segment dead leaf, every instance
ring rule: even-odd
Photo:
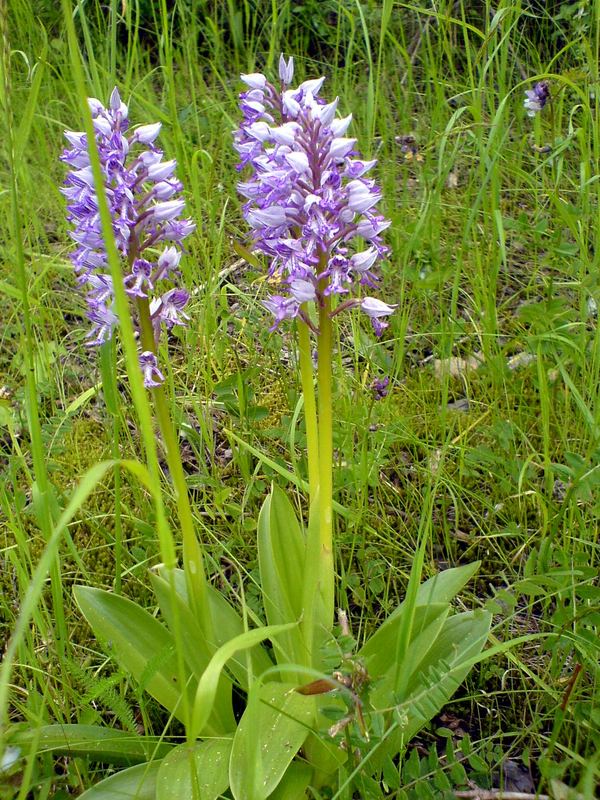
[[[446,181],[446,187],[449,189],[456,189],[458,186],[458,174],[455,170],[448,173]]]

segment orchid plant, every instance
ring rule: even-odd
[[[258,521],[258,552],[264,620],[234,606],[210,581],[195,530],[176,438],[168,413],[158,350],[160,329],[185,322],[186,291],[176,286],[183,239],[194,229],[191,221],[178,219],[183,209],[174,161],[165,161],[156,144],[159,125],[145,125],[128,132],[128,112],[115,89],[107,107],[91,99],[95,142],[80,133],[67,133],[71,147],[62,157],[72,169],[65,187],[77,248],[72,258],[81,284],[87,289],[93,344],[109,338],[116,320],[97,210],[97,192],[105,192],[111,212],[114,238],[124,266],[124,284],[139,333],[141,370],[153,400],[174,486],[183,542],[182,570],[165,563],[150,574],[162,619],[121,596],[92,587],[75,587],[76,601],[98,638],[110,644],[109,655],[186,728],[185,744],[87,726],[51,726],[41,732],[43,744],[130,765],[83,793],[86,800],[114,797],[165,800],[234,798],[238,800],[291,800],[312,797],[378,797],[412,736],[440,710],[481,655],[488,636],[491,616],[482,610],[453,613],[451,601],[477,570],[478,564],[449,569],[419,585],[426,541],[417,550],[405,599],[365,642],[355,642],[346,613],[335,611],[332,376],[333,328],[341,313],[360,308],[380,336],[396,306],[369,295],[377,289],[376,264],[388,254],[382,236],[389,223],[377,209],[382,195],[371,174],[377,162],[361,159],[354,139],[346,136],[352,117],[337,117],[337,99],[328,103],[319,96],[325,79],[309,80],[292,89],[294,61],[280,58],[278,86],[259,73],[241,76],[246,88],[239,98],[243,119],[234,137],[244,179],[239,185],[254,254],[265,259],[277,293],[263,300],[276,329],[289,323],[297,335],[307,437],[309,502],[306,526],[298,517],[285,492],[275,485],[263,504]],[[95,185],[87,152],[96,147],[100,158],[104,186]]]

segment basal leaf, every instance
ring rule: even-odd
[[[126,769],[103,780],[80,795],[78,800],[155,800],[156,786],[157,777],[161,762],[155,761],[150,763],[140,764]]]
[[[295,684],[270,682],[252,689],[246,710],[240,721],[234,740],[230,764],[230,785],[235,800],[265,800],[276,789],[313,725],[315,709],[314,700],[295,691]]]
[[[455,615],[448,618],[421,662],[420,669],[414,672],[408,684],[408,692],[412,695],[419,690],[421,675],[426,674],[429,669],[443,662],[448,664],[452,671],[452,681],[457,681],[457,686],[463,681],[471,667],[470,660],[481,652],[487,641],[491,622],[491,614],[483,610],[476,610]]]
[[[402,614],[394,612],[393,616],[387,619],[362,647],[359,651],[359,655],[366,661],[368,671],[372,678],[380,677],[390,669],[396,662],[396,640],[402,621]],[[445,602],[426,606],[416,606],[413,627],[413,638],[432,624],[436,618],[446,615],[449,607]]]
[[[481,564],[480,560],[462,566],[441,571],[423,583],[419,588],[417,594],[417,605],[422,605],[434,603],[449,603],[478,571]]]
[[[128,599],[97,588],[78,586],[74,588],[75,598],[83,614],[98,638],[106,643],[109,653],[123,669],[130,673],[137,682],[164,707],[182,721],[182,689],[176,660],[174,640],[170,632],[146,611]]]
[[[395,666],[390,665],[383,676],[378,680],[381,673],[373,671],[373,663],[384,664],[384,653],[368,661],[367,665],[371,679],[375,681],[375,687],[370,696],[370,701],[374,708],[384,709],[391,707],[390,698],[397,696],[398,688],[398,679],[401,675],[405,684],[409,682],[411,677],[422,669],[422,664],[432,648],[444,625],[450,610],[449,606],[442,606],[444,612],[431,614],[432,621],[411,640],[404,662]],[[391,642],[385,660],[389,661],[389,655],[395,653],[395,648]],[[420,611],[423,607],[419,607],[416,611]],[[390,625],[389,631],[394,630]],[[426,612],[423,617],[427,616]]]
[[[298,621],[302,617],[304,568],[306,553],[305,540],[294,509],[283,491],[275,485],[264,502],[258,519],[258,552],[263,600],[267,620],[270,625],[275,625]],[[278,663],[305,663],[306,651],[300,627],[294,627],[273,642]]]
[[[113,764],[133,764],[161,758],[172,749],[172,745],[160,740],[159,737],[141,736],[128,732],[94,725],[72,724],[57,724],[44,726],[34,731],[28,723],[17,726],[11,733],[9,740],[11,744],[24,745],[35,741],[39,752],[53,752],[75,756],[86,756],[93,760],[101,761]]]
[[[475,563],[443,571],[424,582],[416,592],[414,613],[411,631],[411,640],[433,621],[433,615],[441,614],[444,609],[476,572],[481,562]],[[404,616],[411,611],[405,599],[391,614],[363,646],[359,652],[362,657],[374,659],[373,672],[378,675],[385,671],[396,658],[397,653],[396,642],[405,622]]]
[[[266,639],[272,639],[284,632],[298,623],[292,623],[288,625],[268,626],[247,631],[224,644],[217,650],[199,681],[194,701],[191,725],[188,732],[191,739],[196,739],[211,715],[221,673],[227,662],[239,651],[247,650],[259,644]]]
[[[155,800],[207,800],[215,800],[225,792],[229,785],[229,762],[232,745],[232,738],[210,739],[190,745],[186,744],[176,747],[162,762],[158,775]]]
[[[443,708],[463,681],[473,665],[473,660],[485,646],[491,622],[491,615],[482,609],[449,617],[445,622],[433,645],[408,683],[408,696],[397,706],[398,718],[402,724],[388,736],[385,743],[370,760],[373,773],[380,770],[387,756],[394,757],[416,734],[430,720]],[[394,707],[394,698],[391,692],[387,708]]]
[[[313,771],[309,765],[300,761],[295,761],[290,763],[280,783],[269,797],[269,800],[305,800],[306,796],[306,791],[312,779]]]
[[[207,588],[207,594],[210,605],[215,637],[215,642],[211,646],[211,654],[232,639],[244,633],[244,624],[240,615],[230,604],[220,591],[210,584]],[[233,656],[227,663],[226,669],[246,692],[248,688],[248,658],[250,662],[253,675],[260,675],[274,664],[262,645],[258,644],[245,651],[242,657]],[[187,604],[187,592],[183,570],[175,569],[174,574],[176,589],[183,602]],[[160,570],[159,575],[166,580],[166,570]]]
[[[151,574],[152,583],[162,614],[174,635],[177,631],[181,637],[185,661],[198,680],[208,665],[215,648],[206,642],[198,622],[180,593],[172,588],[169,581],[164,578],[165,572],[159,575]],[[222,672],[215,698],[214,708],[208,723],[210,730],[214,733],[226,734],[236,729],[232,706],[232,687],[230,677]]]

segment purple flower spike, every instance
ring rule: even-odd
[[[115,87],[111,94],[108,108],[95,98],[88,100],[93,119],[96,140],[116,244],[126,266],[124,289],[132,299],[147,298],[155,312],[152,317],[158,343],[161,323],[170,328],[189,319],[182,310],[189,296],[184,290],[162,286],[153,299],[156,284],[166,279],[171,281],[179,275],[178,267],[183,247],[182,240],[196,229],[192,220],[180,218],[185,202],[175,196],[184,188],[174,177],[177,162],[163,160],[163,153],[155,144],[161,128],[161,123],[142,125],[129,132],[128,110]],[[89,318],[93,326],[87,338],[90,345],[99,345],[109,340],[118,321],[114,311],[114,291],[110,277],[85,133],[65,131],[69,145],[60,158],[71,168],[62,191],[68,202],[68,221],[74,226],[70,234],[77,246],[71,257],[79,282],[86,289]],[[139,356],[145,383],[148,387],[159,385],[163,379],[153,353],[146,351]],[[163,242],[170,243],[162,251],[156,246]]]
[[[528,116],[533,117],[543,109],[550,98],[550,93],[548,83],[545,81],[540,81],[534,85],[533,89],[527,90],[525,92],[526,97],[524,101],[524,105]]]
[[[371,319],[377,336],[388,325],[383,319],[396,308],[373,298],[361,298],[361,287],[376,287],[375,265],[389,252],[380,235],[391,224],[376,210],[382,195],[375,181],[365,176],[377,162],[361,160],[356,147],[356,140],[345,136],[352,117],[337,118],[338,98],[329,103],[318,97],[325,78],[304,81],[295,89],[288,87],[293,78],[293,58],[286,61],[282,55],[279,62],[280,89],[275,87],[263,74],[242,75],[247,88],[239,97],[243,120],[235,135],[235,147],[240,157],[239,169],[251,167],[250,179],[238,185],[239,193],[248,200],[243,207],[244,217],[252,229],[252,248],[270,259],[269,275],[279,283],[279,293],[263,302],[273,315],[275,329],[282,321],[300,316],[308,321],[308,304],[323,306],[328,295],[341,295],[345,297],[337,312],[359,305]]]

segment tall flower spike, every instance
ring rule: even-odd
[[[251,167],[250,178],[237,186],[247,201],[242,210],[252,230],[253,248],[270,260],[269,274],[279,283],[279,293],[265,301],[265,307],[274,314],[274,329],[286,319],[300,317],[309,322],[308,304],[315,303],[321,308],[327,295],[340,295],[345,299],[332,313],[358,306],[370,317],[377,336],[387,325],[385,319],[396,307],[370,297],[362,297],[363,288],[376,288],[375,264],[389,252],[380,235],[390,224],[376,209],[382,195],[374,180],[365,176],[377,162],[362,160],[356,148],[356,139],[345,137],[352,115],[341,119],[336,116],[338,100],[328,103],[319,97],[324,78],[304,81],[295,89],[287,88],[293,77],[293,60],[280,57],[279,72],[282,88],[278,89],[259,73],[241,76],[248,88],[239,96],[243,119],[235,135],[235,147],[240,157],[239,169]]]
[[[115,87],[107,107],[94,97],[88,100],[92,114],[96,140],[116,244],[125,264],[124,288],[130,298],[149,300],[157,343],[162,325],[184,324],[187,317],[182,310],[188,298],[186,290],[165,286],[157,292],[156,285],[166,280],[170,282],[179,277],[178,265],[183,247],[182,242],[196,227],[190,219],[179,219],[185,202],[177,197],[183,186],[175,177],[176,161],[163,161],[163,152],[154,143],[160,132],[161,123],[142,125],[129,132],[128,110]],[[70,146],[63,153],[61,159],[71,168],[62,191],[68,202],[68,221],[74,226],[70,234],[77,246],[71,257],[79,282],[85,288],[91,329],[87,337],[89,345],[99,345],[109,340],[118,321],[114,311],[114,295],[102,232],[86,134],[66,130],[65,135]],[[139,356],[146,387],[158,386],[163,379],[154,354],[146,351]],[[162,243],[169,245],[161,250]]]

